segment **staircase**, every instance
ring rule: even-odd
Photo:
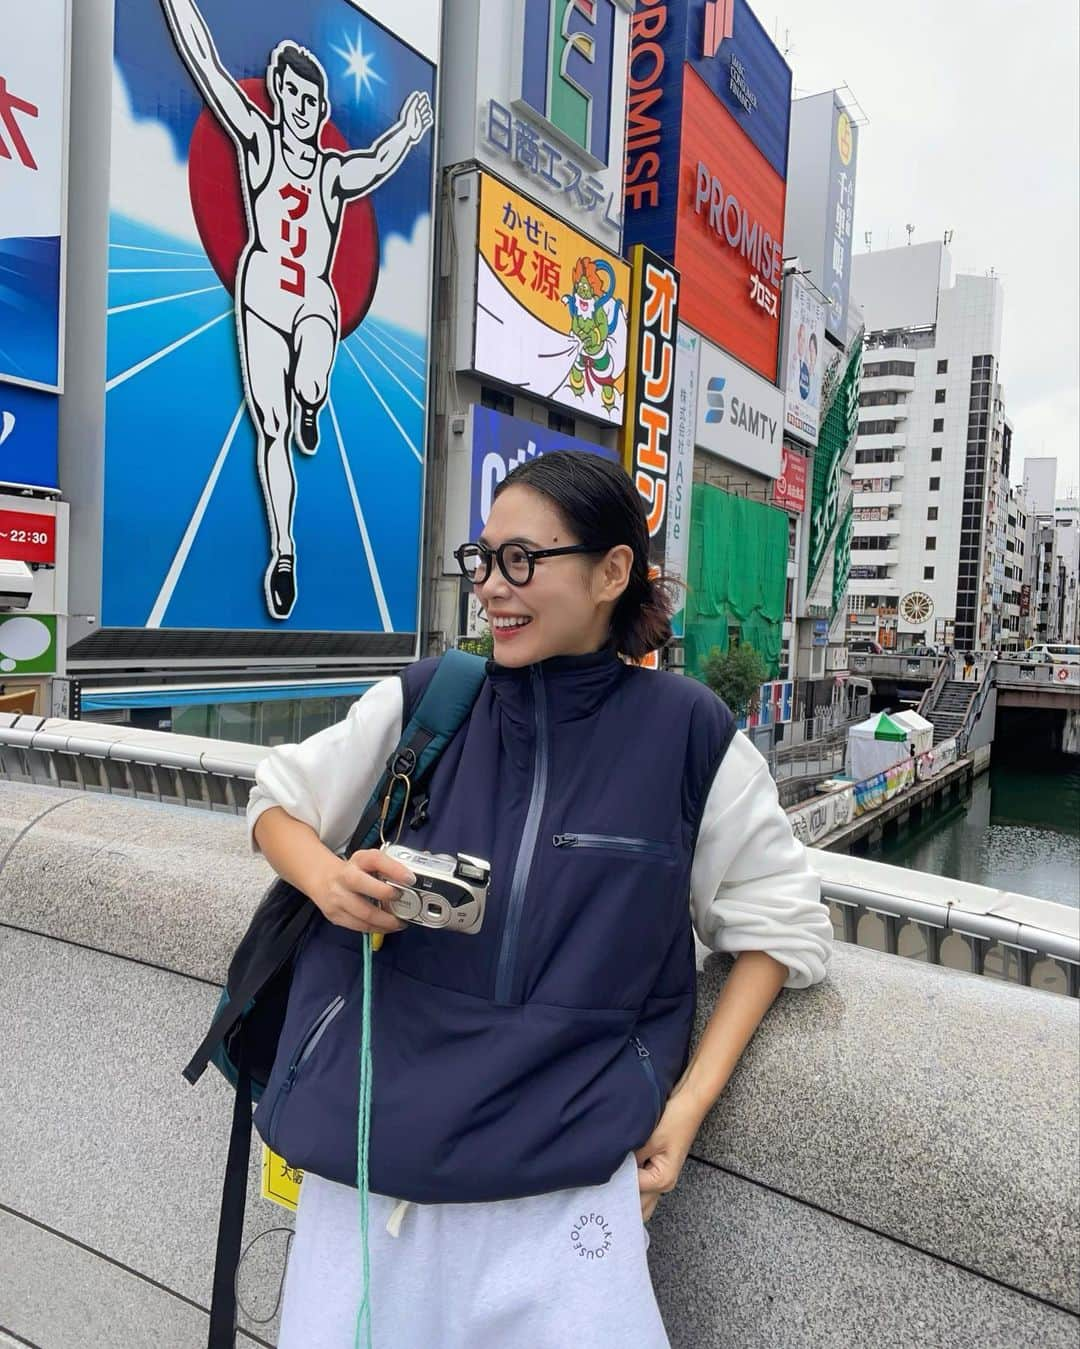
[[[933,707],[925,715],[934,725],[934,745],[958,735],[965,723],[972,703],[979,689],[979,684],[956,680],[947,680],[943,684]]]

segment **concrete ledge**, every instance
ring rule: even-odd
[[[680,1187],[657,1211],[650,1259],[674,1346],[728,1346],[1075,1344],[1080,1276],[1078,1002],[840,945],[827,984],[781,996],[702,1131]],[[193,1091],[178,1072],[206,1025],[229,954],[266,882],[267,869],[247,853],[243,823],[236,818],[68,791],[0,783],[0,1124],[5,1163],[1,1171],[0,1326],[37,1344],[184,1345],[208,1302],[221,1174],[228,1131],[229,1091],[213,1072]],[[86,1287],[142,1320],[143,1340],[118,1337],[79,1339]],[[283,1252],[274,1236],[255,1248],[243,1274],[250,1305],[263,1309],[280,1279]],[[252,1197],[247,1237],[291,1223],[286,1212]],[[724,976],[725,962],[711,957],[700,978],[699,1015],[705,1018]],[[41,1309],[52,1285],[64,1291]]]
[[[1077,1002],[855,947],[837,945],[829,981],[810,990],[782,995],[699,1135],[693,1152],[708,1162],[1063,1308],[1080,1312],[1080,1178],[1075,1159],[1080,1156],[1078,1012]],[[699,985],[699,1027],[721,984],[726,961],[710,958]]]
[[[855,1346],[877,1349],[989,1349],[1076,1349],[1078,1327],[1074,1317],[896,1242],[727,1173],[690,1160],[675,1192],[659,1206],[651,1226],[650,1263],[655,1287],[673,1349],[700,1349],[704,1346],[736,1346],[740,1349],[851,1349]]]

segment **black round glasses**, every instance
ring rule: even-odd
[[[473,584],[480,585],[487,581],[491,573],[493,561],[497,563],[501,573],[510,584],[517,587],[527,585],[533,577],[537,559],[574,554],[595,554],[606,552],[615,545],[595,546],[581,544],[548,549],[529,549],[520,543],[509,541],[494,550],[481,543],[467,543],[458,547],[453,554],[463,575]]]

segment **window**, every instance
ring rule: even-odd
[[[576,428],[573,416],[551,408],[548,412],[548,429],[569,436],[574,436]]]
[[[940,477],[931,477],[929,480],[928,490],[933,491],[940,491]]]
[[[935,398],[934,400],[936,404],[943,404],[946,400],[946,390],[943,388],[939,388],[935,390]]]
[[[925,541],[925,551],[936,551],[936,536],[926,536]]]
[[[513,397],[489,386],[481,386],[481,405],[486,408],[512,416],[514,412],[514,402]]]
[[[935,575],[935,568],[932,566],[925,566],[923,572],[923,580],[933,580]]]
[[[937,363],[937,374],[946,374],[948,371],[948,359],[939,359]]]
[[[894,434],[898,426],[895,420],[874,420],[858,423],[858,432],[859,436],[867,435]]]
[[[915,374],[915,363],[903,361],[894,360],[864,365],[863,378],[872,378],[893,375],[903,376],[913,378]]]
[[[940,462],[942,459],[942,446],[937,446],[931,448],[931,462]]]
[[[933,420],[932,427],[932,431],[935,433],[940,433],[944,431],[944,418],[938,418]]]
[[[936,521],[938,517],[939,508],[936,506],[932,506],[927,508],[927,520]]]

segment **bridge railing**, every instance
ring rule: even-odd
[[[1080,967],[1080,910],[1014,895],[1008,901],[1028,904],[1023,921],[1001,911],[1002,892],[952,881],[948,897],[931,898],[928,888],[939,886],[943,879],[811,849],[839,939],[1077,996],[1077,972]],[[0,714],[0,778],[43,786],[60,786],[235,814],[244,811],[258,761],[269,751],[265,747],[91,723]],[[958,949],[944,940],[951,932],[968,944]]]
[[[779,996],[697,1136],[675,1192],[663,1199],[650,1226],[649,1266],[672,1346],[1009,1345],[1011,1349],[1075,1349],[1080,1309],[1080,1132],[1076,1002],[840,944],[822,985]],[[205,1345],[216,1225],[231,1108],[230,1091],[213,1070],[192,1090],[179,1072],[212,1016],[230,955],[269,877],[267,865],[249,853],[241,821],[225,813],[169,807],[97,793],[0,781],[0,1140],[0,1325],[27,1345],[192,1349]],[[271,1346],[293,1217],[260,1197],[259,1155],[250,1165],[248,1215],[238,1284],[241,1346]],[[730,964],[710,956],[699,969],[696,1034],[701,1034]],[[615,1243],[645,1243],[628,1223],[614,1229]],[[858,859],[821,858],[825,868]],[[852,872],[836,884],[865,884]],[[886,901],[895,887],[877,882]]]

